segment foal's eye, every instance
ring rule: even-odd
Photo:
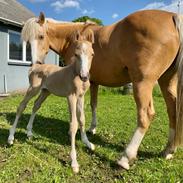
[[[44,37],[43,35],[39,35],[39,37],[37,37],[41,40],[45,38]]]

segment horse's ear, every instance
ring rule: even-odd
[[[79,41],[81,37],[81,34],[79,30],[76,30],[71,36],[71,40],[74,41]]]
[[[85,36],[87,41],[91,42],[93,45],[94,41],[94,34],[92,30],[90,29],[89,28],[86,32]]]
[[[43,12],[40,12],[40,14],[37,22],[41,25],[43,25],[45,22],[45,16]]]

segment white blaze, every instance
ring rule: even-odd
[[[31,48],[32,62],[35,63],[36,63],[37,60],[38,62],[37,54],[37,50],[38,52],[37,47],[37,40],[32,40],[31,42],[30,40]]]
[[[87,46],[84,42],[82,45],[82,49],[84,50],[81,55],[81,75],[82,77],[86,77],[87,76],[89,72],[88,64],[89,60],[88,62],[88,56],[84,53],[87,53],[85,51],[87,48]]]

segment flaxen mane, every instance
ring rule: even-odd
[[[38,22],[38,19],[36,18],[30,18],[30,19],[26,21],[22,30],[22,31],[21,35],[23,40],[27,42],[28,41],[35,39],[35,38],[41,30],[41,28],[43,28],[47,29],[47,25],[46,23],[41,26],[40,25]]]
[[[43,30],[47,30],[48,26],[47,27],[47,22],[56,23],[66,24],[77,25],[77,24],[79,25],[83,25],[87,24],[90,25],[95,23],[87,22],[89,23],[85,22],[75,22],[59,21],[55,20],[51,18],[46,18],[46,19],[45,23],[41,26],[38,22],[38,18],[33,17],[33,18],[28,19],[25,23],[22,30],[21,37],[22,35],[22,40],[27,41],[25,42],[30,41],[36,38],[36,37],[42,29]]]

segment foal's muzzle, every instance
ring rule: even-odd
[[[83,76],[79,75],[80,79],[84,82],[88,81],[89,79],[89,75],[85,76]]]

